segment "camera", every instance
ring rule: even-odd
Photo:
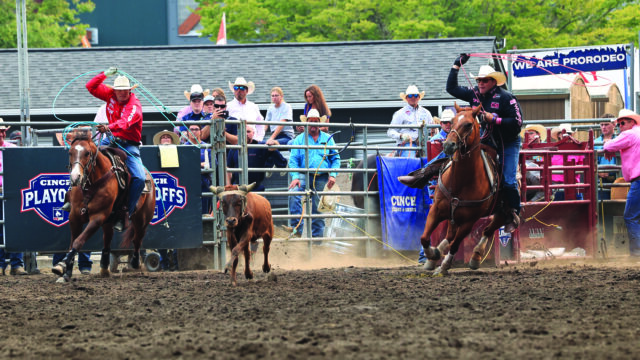
[[[229,116],[229,112],[226,110],[225,110],[221,112],[220,115],[222,118],[227,119]]]

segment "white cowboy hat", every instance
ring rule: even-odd
[[[455,113],[450,109],[444,109],[441,115],[440,122],[452,122],[452,120],[455,115]]]
[[[234,83],[229,82],[229,87],[232,92],[234,91],[234,86],[246,86],[248,89],[247,95],[251,95],[254,92],[255,88],[255,84],[251,81],[247,82],[243,77],[237,77]]]
[[[114,83],[113,86],[106,85],[114,90],[132,90],[139,86],[138,85],[138,84],[131,86],[129,80],[126,76],[118,76],[114,79]]]
[[[571,124],[565,123],[566,124],[561,124],[557,127],[556,127],[551,130],[551,134],[552,138],[558,138],[558,135],[564,130],[566,134],[570,134],[574,132],[572,131],[571,127]]]
[[[425,93],[424,91],[420,92],[419,91],[416,85],[409,85],[407,88],[405,93],[400,93],[399,95],[402,100],[406,101],[406,96],[412,94],[412,95],[416,94],[419,95],[419,100],[420,100],[424,97]]]
[[[506,78],[504,74],[495,70],[494,68],[488,65],[484,65],[480,67],[479,72],[477,76],[471,76],[475,79],[490,78],[494,78],[492,79],[496,80],[498,86],[502,86],[506,82]]]
[[[541,125],[537,124],[532,124],[528,125],[519,133],[523,140],[525,137],[525,133],[530,130],[534,131],[538,133],[540,137],[540,142],[545,142],[547,138],[547,131],[545,127]]]
[[[301,122],[306,122],[310,118],[317,118],[319,119],[321,123],[327,122],[327,118],[325,114],[321,117],[317,109],[310,109],[307,115],[300,115],[300,118]]]
[[[616,120],[616,122],[622,119],[626,118],[631,119],[635,121],[636,125],[640,125],[640,115],[639,115],[631,110],[622,108],[620,111],[618,117]]]
[[[159,145],[160,143],[161,138],[163,135],[167,135],[171,136],[173,146],[174,145],[179,145],[180,142],[179,138],[177,134],[171,131],[166,130],[162,130],[154,135],[153,140],[153,144],[155,145]]]
[[[190,100],[190,97],[192,93],[202,93],[203,95],[203,97],[205,97],[209,94],[210,90],[209,89],[203,90],[203,88],[198,84],[193,84],[190,89],[190,91],[184,91],[184,94],[187,99]]]
[[[7,126],[3,125],[3,121],[4,122],[2,118],[0,118],[0,130],[8,130],[10,127],[11,126]]]

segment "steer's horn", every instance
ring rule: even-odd
[[[212,190],[210,191],[216,195],[224,191],[224,187],[220,186],[215,187],[211,185],[209,189]]]
[[[246,186],[246,191],[247,193],[251,191],[257,186],[256,182],[255,182],[251,184]]]

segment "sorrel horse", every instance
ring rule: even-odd
[[[71,232],[71,241],[70,250],[62,261],[57,264],[52,270],[56,275],[63,276],[67,282],[71,278],[72,270],[76,253],[81,250],[87,240],[101,227],[103,231],[103,247],[100,264],[102,277],[109,277],[109,265],[114,222],[120,214],[114,213],[115,207],[122,203],[128,189],[120,190],[113,165],[108,157],[101,152],[93,142],[88,131],[77,130],[73,133],[74,137],[69,149],[70,179],[72,187],[68,194],[71,207],[69,217]],[[140,269],[140,255],[139,251],[147,228],[154,215],[155,201],[155,184],[150,180],[152,191],[142,194],[138,202],[136,211],[133,215],[130,224],[124,233],[121,247],[127,248],[134,244],[134,253],[130,265],[135,269]],[[147,173],[147,180],[152,179]],[[88,223],[84,230],[81,228]]]
[[[436,269],[435,274],[446,274],[451,267],[454,257],[462,241],[471,231],[475,223],[482,217],[491,216],[491,222],[482,230],[482,238],[474,248],[469,265],[471,269],[477,269],[486,250],[486,245],[499,227],[505,224],[506,216],[501,205],[499,187],[500,176],[494,161],[495,150],[480,145],[480,124],[476,117],[481,108],[461,108],[455,103],[457,113],[453,120],[452,129],[443,145],[443,150],[452,160],[440,174],[434,196],[434,203],[430,209],[421,239],[428,260],[425,266],[425,270],[434,270],[437,261],[445,254],[446,255],[440,267]],[[430,247],[430,236],[440,222],[450,220],[446,236],[437,247]]]

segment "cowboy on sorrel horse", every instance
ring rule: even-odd
[[[445,259],[435,273],[445,274],[451,268],[454,256],[463,240],[471,231],[476,221],[482,217],[491,216],[491,222],[483,231],[483,235],[480,241],[475,247],[469,265],[471,269],[477,269],[485,252],[487,243],[497,229],[505,223],[507,213],[502,204],[503,200],[499,191],[499,177],[495,160],[495,150],[480,144],[480,126],[476,116],[480,112],[480,108],[461,108],[456,104],[455,106],[457,113],[453,120],[453,127],[443,145],[444,153],[452,159],[440,172],[434,196],[434,202],[429,211],[421,242],[428,260],[425,266],[425,270],[433,270],[437,261],[446,253]],[[445,239],[435,248],[430,246],[430,238],[437,225],[444,220],[450,220]],[[424,186],[429,179],[420,179],[420,170],[399,178],[402,183],[415,187],[417,183]]]
[[[119,213],[127,202],[128,189],[120,187],[117,172],[125,172],[126,168],[124,164],[126,156],[123,151],[111,148],[99,151],[91,139],[88,131],[82,131],[76,130],[69,149],[70,178],[72,187],[68,192],[68,196],[71,206],[69,217],[71,232],[71,241],[70,250],[62,261],[52,268],[53,273],[64,277],[67,282],[71,278],[73,265],[76,253],[81,250],[87,240],[101,227],[103,231],[103,249],[100,263],[102,276],[110,276],[109,268],[111,245],[114,229],[114,222],[123,215]],[[127,249],[133,242],[134,250],[131,266],[135,269],[140,268],[140,256],[139,251],[148,225],[153,218],[155,205],[155,186],[148,173],[147,178],[151,191],[142,194],[137,204],[137,210],[131,218],[131,223],[123,235],[122,247]],[[114,163],[109,159],[114,157],[105,155],[102,151],[108,151],[115,152],[121,160]],[[126,172],[124,178],[128,184],[130,175]],[[83,232],[82,226],[88,223]]]

